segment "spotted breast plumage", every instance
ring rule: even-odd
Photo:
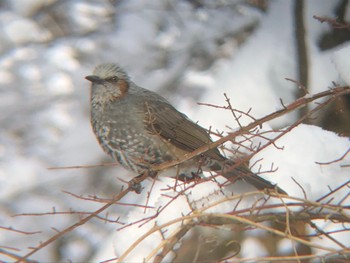
[[[138,175],[151,171],[152,166],[179,159],[183,155],[193,151],[211,142],[211,138],[206,130],[192,121],[185,115],[177,110],[164,98],[156,93],[140,87],[131,81],[122,68],[112,63],[108,63],[97,66],[92,74],[85,78],[92,82],[91,89],[91,123],[95,134],[104,151],[126,168]],[[181,178],[191,178],[199,174],[202,170],[222,172],[223,176],[232,181],[242,179],[260,190],[267,189],[273,189],[285,195],[283,190],[251,172],[245,164],[233,169],[226,168],[235,164],[226,158],[216,148],[208,151],[201,155],[186,161],[178,166],[178,174],[172,175]]]

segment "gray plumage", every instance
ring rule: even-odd
[[[154,92],[141,88],[131,81],[126,73],[116,64],[109,63],[97,66],[91,75],[86,77],[91,83],[91,125],[98,140],[103,149],[107,153],[127,169],[132,171],[139,175],[149,171],[152,165],[156,165],[175,160],[187,153],[191,152],[211,142],[210,136],[206,130],[192,121],[185,115],[177,110],[164,98]],[[232,181],[242,179],[259,189],[275,189],[284,195],[285,192],[268,181],[250,172],[247,166],[242,165],[233,170],[226,169],[234,163],[221,155],[218,149],[212,149],[201,155],[179,165],[179,174],[173,174],[182,178],[191,178],[198,175],[201,170],[224,171],[222,175]]]

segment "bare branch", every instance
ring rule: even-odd
[[[61,231],[58,231],[58,233],[54,235],[46,241],[42,242],[37,246],[33,248],[31,252],[28,253],[19,259],[17,262],[27,261],[29,257],[50,244],[56,240],[60,237],[72,231],[78,227],[84,224],[93,218],[98,216],[100,213],[104,211],[109,207],[113,205],[122,198],[130,192],[134,190],[130,185],[129,187],[124,190],[118,194],[108,203],[89,215],[84,218],[80,220],[76,223]],[[136,182],[134,183],[139,183],[145,180],[148,176],[149,175],[145,173],[145,174],[139,177],[134,178],[132,181]]]
[[[340,22],[335,19],[326,17],[322,17],[314,15],[313,18],[321,22],[322,23],[326,22],[334,28],[341,29],[346,29],[350,30],[350,24],[346,23],[344,23]]]
[[[335,163],[340,161],[343,160],[350,151],[350,147],[342,156],[332,161],[328,162],[315,162],[316,164],[323,165],[327,165]]]

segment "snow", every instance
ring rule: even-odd
[[[350,156],[341,161],[326,165],[319,164],[333,161],[342,156],[350,147],[350,140],[344,137],[340,137],[336,134],[332,132],[326,131],[316,126],[301,124],[276,142],[278,148],[271,146],[256,155],[252,158],[251,163],[254,163],[262,158],[264,159],[258,164],[262,166],[262,170],[268,170],[273,162],[275,168],[279,168],[274,172],[262,176],[275,182],[284,189],[288,189],[288,194],[294,196],[303,197],[303,190],[292,179],[300,184],[307,194],[308,199],[314,201],[320,198],[329,188],[334,189],[349,180],[349,170],[340,166],[350,162]],[[338,199],[331,201],[337,203]]]
[[[225,92],[234,108],[249,112],[256,119],[281,108],[280,98],[286,104],[293,101],[297,86],[284,78],[296,79],[296,60],[292,10],[294,1],[270,1],[266,13],[240,3],[237,8],[234,1],[216,3],[207,1],[205,7],[196,8],[188,1],[169,2],[160,0],[144,1],[135,0],[119,1],[113,6],[110,1],[48,1],[32,0],[27,2],[10,0],[1,11],[0,48],[0,166],[0,226],[9,226],[26,231],[43,231],[35,235],[21,235],[0,229],[0,246],[19,248],[20,256],[29,251],[27,247],[36,245],[55,234],[51,227],[61,230],[82,218],[74,215],[28,217],[24,216],[13,217],[14,214],[59,211],[94,211],[104,204],[73,198],[61,191],[68,191],[77,195],[110,198],[120,191],[119,178],[130,180],[130,173],[119,166],[105,166],[96,168],[48,170],[49,167],[80,166],[112,162],[99,147],[89,124],[89,84],[84,78],[98,64],[104,62],[118,62],[128,71],[133,81],[168,98],[176,107],[202,126],[227,133],[239,127],[230,111],[206,106],[198,106],[197,102],[226,106]],[[62,251],[61,258],[75,262],[107,260],[121,255],[140,237],[155,227],[164,226],[163,231],[156,231],[140,243],[125,259],[130,262],[144,260],[162,242],[178,231],[184,216],[192,215],[195,210],[210,213],[226,213],[236,209],[251,208],[252,204],[261,202],[262,193],[256,193],[239,200],[240,194],[256,190],[242,181],[220,189],[217,183],[209,181],[188,189],[178,186],[177,191],[184,190],[183,194],[174,199],[173,179],[162,177],[154,183],[150,180],[143,182],[144,191],[139,195],[131,193],[120,202],[150,206],[149,208],[115,205],[108,212],[108,217],[131,225],[127,227],[95,219],[66,236],[63,243],[42,250],[29,259],[40,261],[55,261],[57,251]],[[278,147],[271,145],[254,156],[250,162],[253,171],[268,171],[272,165],[278,170],[260,175],[277,184],[292,197],[303,198],[305,192],[309,201],[314,201],[349,180],[349,168],[341,165],[350,165],[350,154],[335,163],[350,147],[350,139],[315,126],[302,124],[275,142]],[[331,50],[321,51],[316,43],[321,35],[331,29],[311,17],[315,15],[333,17],[334,1],[308,0],[306,9],[310,70],[310,94],[324,91],[335,82],[349,85],[350,49],[348,42]],[[270,140],[280,134],[270,130],[278,128],[287,129],[296,119],[296,114],[291,114],[262,125]],[[250,237],[242,243],[242,255],[248,257],[264,256],[264,250],[254,237]],[[241,43],[232,40],[242,29],[256,24],[257,28]],[[335,204],[347,196],[347,187],[323,201]],[[317,222],[317,226],[329,230],[338,228],[337,224]],[[338,233],[333,237],[347,245],[348,233]],[[290,251],[291,244],[285,240],[278,245],[281,252]],[[326,239],[316,241],[323,246],[338,248],[333,242]],[[155,215],[159,208],[163,209],[156,218],[147,222],[139,220]],[[252,143],[257,145],[268,142],[253,136]],[[239,120],[244,125],[250,123],[253,119],[246,117]],[[8,257],[0,254],[0,261],[9,261]],[[170,253],[166,260],[171,260],[175,255]]]
[[[47,86],[50,91],[55,95],[59,95],[68,94],[72,92],[73,90],[73,84],[71,79],[69,75],[61,72],[61,73],[52,74],[48,80]]]
[[[346,85],[350,85],[350,78],[348,72],[348,70],[350,66],[349,55],[350,57],[350,49],[349,45],[344,45],[333,53],[331,54],[333,62],[334,62],[336,71],[337,70],[338,75],[339,79]]]
[[[42,41],[48,39],[49,35],[45,32],[41,30],[37,24],[31,20],[16,16],[12,14],[5,14],[6,16],[5,20],[6,20],[5,26],[3,30],[11,42],[15,44],[23,44],[32,41]],[[30,32],[30,34],[23,34],[23,32]]]
[[[287,134],[276,142],[278,147],[283,147],[283,150],[271,146],[254,156],[250,163],[254,163],[263,158],[259,163],[263,170],[269,170],[272,162],[278,170],[261,176],[276,183],[292,197],[303,198],[305,192],[308,200],[315,201],[320,198],[331,189],[334,189],[349,180],[349,174],[347,169],[340,166],[350,163],[350,155],[341,161],[328,165],[323,165],[318,163],[333,161],[344,154],[346,150],[350,148],[350,139],[337,136],[335,133],[325,131],[318,127],[309,125],[300,125]],[[127,228],[115,233],[115,252],[120,256],[140,237],[151,229],[155,224],[159,226],[175,219],[179,220],[190,212],[189,203],[193,209],[200,210],[210,206],[221,200],[232,192],[238,196],[249,188],[242,182],[220,190],[216,183],[209,182],[198,185],[194,188],[187,191],[187,199],[183,196],[177,199],[158,215],[155,221],[151,221],[146,224],[135,224]],[[147,193],[144,194],[144,199],[139,203],[146,204],[157,208],[147,210],[146,214],[142,211],[132,211],[126,215],[125,222],[136,222],[140,219],[149,217],[156,213],[158,207],[163,207],[170,199],[163,198],[155,201],[154,197],[162,195],[171,195],[173,191],[163,191],[171,181],[162,182],[158,181],[152,190],[151,198],[147,200]],[[155,233],[148,237],[137,247],[133,251],[130,256],[125,259],[129,262],[138,261],[149,254],[155,244],[162,242],[162,236]],[[205,211],[209,213],[228,213],[239,203],[236,210],[250,208],[252,203],[256,202],[259,195],[247,198],[234,200],[216,205]],[[247,240],[242,245],[242,256],[255,257],[262,256],[261,249],[251,250],[252,242]],[[349,193],[346,188],[324,201],[336,204]],[[163,229],[167,236],[172,233],[182,221]],[[326,239],[325,241],[317,241],[317,244],[337,248]],[[329,229],[338,227],[329,225]],[[126,235],[124,231],[133,233]],[[286,250],[287,246],[280,246]],[[301,209],[296,206],[296,210]]]

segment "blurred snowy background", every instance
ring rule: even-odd
[[[297,70],[294,6],[296,1],[270,0],[182,0],[176,1],[154,0],[63,0],[2,0],[0,7],[0,226],[29,232],[42,231],[38,234],[28,235],[0,228],[0,249],[24,256],[30,246],[34,246],[54,235],[56,229],[61,229],[77,221],[80,217],[70,215],[26,216],[12,217],[17,214],[57,211],[92,211],[102,204],[80,200],[62,192],[68,191],[78,195],[95,195],[108,198],[120,191],[120,183],[116,178],[121,176],[127,178],[128,172],[120,168],[103,167],[88,169],[47,170],[52,167],[98,164],[111,161],[100,149],[91,130],[89,120],[89,83],[84,79],[98,63],[117,62],[125,68],[135,83],[158,92],[170,100],[177,108],[202,125],[224,131],[237,126],[230,113],[204,106],[198,106],[197,102],[225,105],[224,92],[230,97],[233,107],[245,111],[252,107],[252,116],[262,117],[281,107],[280,98],[286,103],[294,101],[298,87],[284,78],[298,79]],[[316,167],[315,161],[330,161],[340,157],[350,146],[349,139],[316,127],[303,125],[282,142],[287,147],[284,152],[271,149],[255,158],[264,158],[268,166],[273,162],[281,167],[277,172],[265,177],[277,183],[290,194],[301,195],[300,189],[287,178],[293,175],[309,192],[311,198],[315,199],[325,193],[329,184],[339,185],[349,179],[349,170],[336,168],[338,178],[326,178],[335,170]],[[334,29],[313,19],[314,15],[331,17],[346,21],[350,21],[350,7],[348,1],[304,0],[304,14],[309,62],[309,87],[311,94],[325,90],[335,82],[350,85],[350,31]],[[40,261],[64,261],[81,262],[91,260],[99,253],[99,259],[113,258],[113,246],[117,247],[111,235],[119,225],[107,224],[100,220],[93,220],[30,257]],[[344,98],[341,103],[343,115],[319,123],[328,129],[349,136],[349,98]],[[270,123],[271,127],[285,127],[297,119],[293,114]],[[112,211],[121,216],[136,208],[119,206]],[[143,197],[133,195],[125,199],[129,203],[138,202]],[[256,256],[252,251],[243,247],[242,253],[246,256]],[[321,183],[314,171],[323,172]],[[0,260],[11,260],[0,254]],[[349,156],[343,163],[350,163]]]

